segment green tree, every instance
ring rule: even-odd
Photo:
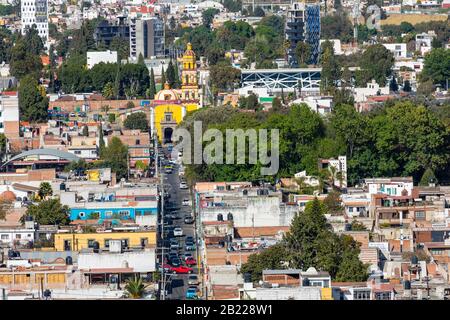
[[[156,85],[154,73],[153,68],[151,68],[150,75],[150,82],[148,96],[149,99],[154,99],[154,97],[156,93]]]
[[[25,215],[33,217],[34,221],[42,225],[65,225],[69,223],[69,208],[66,206],[62,206],[59,199],[48,199],[50,200],[41,201],[38,205],[34,205],[29,206]]]
[[[359,66],[362,70],[357,71],[356,76],[357,84],[360,86],[364,86],[373,79],[381,86],[384,86],[386,83],[386,79],[391,75],[392,71],[392,67],[394,63],[394,59],[393,54],[382,45],[377,43],[376,45],[372,45],[367,48],[362,55],[359,61]]]
[[[46,120],[48,115],[47,111],[48,107],[48,98],[40,92],[38,81],[30,75],[23,77],[20,82],[19,91],[18,89],[20,111],[21,119],[25,119],[29,121],[37,122]]]
[[[172,62],[172,60],[170,60],[167,68],[166,71],[167,82],[168,82],[171,88],[175,88],[176,78],[174,66]]]
[[[53,191],[51,187],[50,183],[46,182],[42,182],[40,185],[39,189],[38,194],[41,199],[46,199],[53,194]]]
[[[394,74],[391,80],[390,79],[389,85],[390,91],[395,92],[399,91],[398,90],[398,86],[395,75]]]
[[[206,57],[209,65],[211,66],[217,64],[220,60],[224,59],[225,53],[225,51],[218,42],[215,42],[211,44],[211,45],[206,51]]]
[[[166,77],[164,70],[164,69],[162,66],[161,73],[161,83],[163,87],[166,82],[167,82]]]
[[[341,71],[341,67],[336,58],[334,54],[332,43],[326,40],[324,48],[323,46],[324,50],[321,56],[321,63],[322,67],[321,78],[321,89],[325,92],[329,92],[337,85],[337,81],[341,79],[342,74]]]
[[[298,61],[299,66],[304,66],[310,61],[311,53],[311,47],[308,43],[301,41],[299,41],[296,46],[295,51],[296,56]]]
[[[125,287],[126,295],[128,297],[134,299],[140,299],[144,295],[145,289],[142,278],[138,277],[135,277],[134,280],[127,280],[127,283]]]
[[[130,129],[137,129],[143,131],[147,131],[149,126],[148,121],[144,112],[136,112],[138,113],[133,113],[128,116],[124,122],[124,124],[125,128]]]
[[[128,155],[128,147],[122,143],[118,137],[113,137],[110,142],[108,146],[104,148],[100,156],[104,163],[105,167],[110,167],[112,171],[116,173],[118,179],[127,177],[128,169],[128,165],[127,161]]]
[[[109,83],[106,83],[102,92],[102,96],[107,99],[111,99],[116,95],[115,93],[114,86],[112,82],[107,82]]]
[[[210,8],[202,12],[202,18],[203,26],[207,27],[205,28],[210,28],[214,18],[214,16],[220,12],[218,9],[212,8]]]
[[[257,6],[254,11],[253,14],[254,16],[259,17],[264,17],[266,15],[264,10],[259,6]]]
[[[324,200],[324,204],[326,207],[327,211],[333,215],[341,215],[343,212],[343,208],[341,203],[340,194],[339,192],[333,190],[328,194]]]
[[[410,82],[409,80],[405,80],[403,84],[403,91],[406,92],[411,92],[411,87]]]
[[[367,270],[367,266],[362,263],[359,259],[357,253],[360,249],[354,249],[345,251],[344,251],[341,264],[340,263],[339,269],[336,275],[336,281],[366,281],[368,275]]]
[[[239,84],[240,80],[240,72],[237,68],[232,67],[228,61],[222,61],[210,67],[210,79],[213,92],[215,94],[220,91],[227,91],[232,90]]]
[[[429,53],[425,55],[424,67],[422,72],[420,75],[420,81],[424,82],[428,80],[432,80],[434,84],[438,84],[442,86],[440,87],[446,88],[446,82],[450,77],[450,50],[443,48],[439,48],[435,49],[432,49]]]
[[[435,175],[432,169],[431,168],[427,168],[424,172],[421,179],[420,180],[419,185],[422,186],[427,186],[431,183],[437,183],[437,180]]]
[[[350,226],[351,231],[365,231],[367,230],[366,226],[362,223],[358,221],[355,219],[353,219]]]
[[[240,270],[240,274],[250,273],[253,281],[255,282],[260,280],[262,277],[262,271],[268,269],[285,269],[286,267],[283,263],[288,256],[288,253],[285,248],[283,244],[276,244],[261,252],[256,254],[250,255],[247,262],[243,264]]]
[[[7,143],[7,139],[5,135],[6,134],[0,133],[0,161],[2,161],[3,155],[7,154],[6,153]]]
[[[82,136],[88,137],[89,135],[89,129],[87,125],[86,125],[83,127]]]
[[[99,154],[101,155],[103,150],[105,146],[104,137],[102,126],[101,123],[98,127],[99,139]]]
[[[21,79],[26,76],[30,76],[36,79],[38,79],[42,69],[42,62],[39,54],[41,53],[43,45],[41,40],[36,30],[33,28],[28,30],[26,36],[19,36],[11,50],[10,71],[11,74],[20,80]]]

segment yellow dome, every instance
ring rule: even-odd
[[[157,93],[154,100],[161,101],[170,101],[179,100],[179,96],[178,95],[174,90],[170,88],[170,85],[167,81],[164,85],[164,88]]]

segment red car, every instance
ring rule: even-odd
[[[191,266],[196,265],[197,263],[196,259],[195,259],[191,257],[187,258],[185,261],[186,265]]]
[[[180,266],[178,267],[171,267],[170,270],[171,271],[174,273],[179,274],[189,274],[193,272],[193,269],[189,267],[184,266]]]

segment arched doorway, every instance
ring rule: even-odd
[[[163,142],[166,143],[171,143],[172,141],[173,128],[169,127],[165,127],[163,133]]]

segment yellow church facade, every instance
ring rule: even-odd
[[[174,89],[170,88],[169,84],[165,83],[163,89],[158,92],[151,104],[150,115],[150,123],[152,132],[156,132],[160,142],[165,143],[171,142],[173,132],[177,126],[181,122],[188,112],[194,111],[200,108],[199,100],[200,102],[197,74],[196,57],[194,52],[190,43],[189,43],[183,57],[178,61],[182,64],[181,81],[181,89]]]

